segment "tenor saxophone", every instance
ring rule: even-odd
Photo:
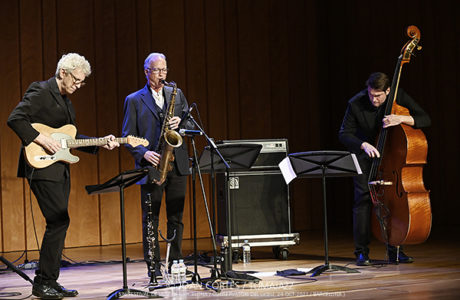
[[[172,170],[172,162],[175,160],[173,150],[178,147],[182,145],[183,140],[181,135],[176,131],[169,128],[168,124],[170,119],[174,116],[175,100],[177,92],[177,85],[173,82],[169,82],[163,81],[163,85],[173,87],[171,99],[167,109],[167,113],[162,125],[159,142],[157,146],[157,150],[161,155],[160,161],[157,168],[160,174],[160,179],[154,181],[157,185],[161,185],[165,182],[167,174]]]

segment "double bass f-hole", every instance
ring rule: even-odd
[[[399,172],[395,171],[393,171],[393,177],[395,178],[394,183],[395,181],[395,192],[397,196],[397,197],[401,198],[403,195],[403,189],[401,183],[400,175]]]

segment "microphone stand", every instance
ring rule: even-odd
[[[192,283],[199,284],[206,289],[210,289],[220,293],[220,289],[207,282],[204,282],[200,277],[198,273],[197,252],[197,241],[196,200],[196,173],[198,173],[202,192],[203,196],[208,219],[209,223],[210,219],[205,193],[203,182],[199,165],[198,158],[194,136],[196,134],[189,134],[185,133],[182,135],[190,137],[191,142],[193,151],[192,166],[192,211],[194,246],[194,270],[192,280],[184,282],[186,283],[164,285],[162,286],[149,287],[149,290],[154,290],[174,286],[178,286],[184,284],[188,284]],[[189,114],[188,118],[200,129],[200,134],[204,134],[206,136],[203,131],[190,114]],[[211,234],[213,239],[213,243],[214,253],[216,253],[216,248],[213,229],[210,223]],[[218,272],[215,266],[211,273]],[[167,258],[169,255],[169,248],[170,246],[168,242]],[[167,261],[165,265],[168,265]]]
[[[193,165],[196,170],[198,174],[202,192],[209,226],[212,240],[214,258],[213,263],[213,267],[211,271],[211,278],[215,279],[219,278],[219,275],[217,267],[217,249],[215,235],[214,231],[214,227],[210,217],[203,181],[200,168],[198,161],[198,157],[194,140],[192,135],[192,143],[194,159]],[[213,141],[209,138],[205,132],[199,125],[191,115],[189,115],[189,118],[192,122],[199,130],[208,142],[210,148],[214,150],[218,154],[222,161],[225,165],[227,170],[229,169],[229,165],[224,158]],[[193,207],[194,229],[195,265],[195,272],[197,272],[197,255],[196,248],[197,250],[196,241],[196,216],[195,189],[194,191],[195,186],[193,184]],[[211,178],[213,178],[213,156],[211,150]],[[194,180],[194,173],[192,170],[192,180]],[[214,200],[214,192],[213,191],[212,197],[213,202]],[[214,181],[212,181],[212,185],[215,185]],[[213,187],[212,190],[215,191]]]

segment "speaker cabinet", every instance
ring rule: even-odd
[[[218,233],[222,235],[227,235],[227,229],[226,225],[227,215],[227,200],[230,199],[231,214],[232,236],[241,235],[255,235],[266,234],[291,233],[290,217],[289,196],[288,186],[282,175],[279,171],[249,171],[247,172],[239,172],[229,173],[229,178],[228,183],[226,174],[217,174],[216,179],[217,205],[218,215]]]

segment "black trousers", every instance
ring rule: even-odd
[[[148,265],[151,263],[148,253],[149,247],[147,225],[147,219],[148,208],[146,202],[148,194],[151,194],[153,217],[153,225],[155,241],[154,258],[154,264],[160,260],[160,252],[158,236],[159,217],[163,191],[165,195],[165,199],[167,218],[167,238],[170,239],[174,234],[174,230],[176,230],[176,238],[171,242],[170,256],[170,260],[178,259],[182,257],[181,249],[183,230],[183,225],[182,221],[187,181],[187,176],[178,175],[175,168],[168,174],[166,181],[160,186],[154,184],[147,184],[141,185],[142,228],[143,230],[143,242],[144,258]]]
[[[42,180],[32,180],[30,186],[36,198],[42,213],[46,221],[46,228],[41,245],[39,263],[39,269],[36,270],[36,276],[33,282],[40,283],[51,284],[57,281],[59,276],[62,254],[67,230],[69,226],[70,220],[68,212],[68,202],[70,191],[70,177],[65,177],[62,181],[57,182]]]
[[[358,157],[360,166],[363,174],[353,177],[354,185],[353,221],[353,230],[355,249],[355,254],[358,255],[361,253],[368,254],[369,250],[368,246],[370,242],[371,228],[371,210],[373,206],[368,186],[368,181],[371,165],[371,160],[366,157],[368,155],[361,153]]]
[[[368,245],[370,244],[371,232],[371,214],[373,207],[373,205],[368,186],[368,182],[372,161],[364,152],[357,156],[359,163],[362,170],[362,174],[354,177],[354,193],[353,216],[353,231],[355,248],[354,255],[359,255],[360,253],[367,254],[369,253]],[[396,252],[396,247],[388,245],[388,252]],[[402,250],[401,246],[400,250]]]

